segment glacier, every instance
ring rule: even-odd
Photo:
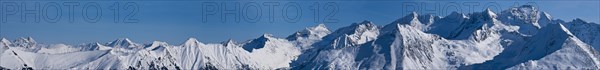
[[[195,38],[190,38],[186,41],[177,45],[172,45],[165,42],[157,41],[147,44],[139,44],[127,38],[121,38],[105,43],[86,43],[77,45],[61,44],[50,44],[38,43],[32,37],[21,38],[11,41],[2,37],[0,41],[0,70],[7,69],[72,69],[76,70],[87,69],[125,69],[132,70],[143,69],[192,70],[205,69],[209,70],[220,69],[283,69],[302,70],[341,69],[345,70],[382,69],[416,69],[435,70],[439,69],[446,70],[496,70],[507,69],[511,70],[548,69],[561,70],[580,69],[600,69],[600,48],[600,24],[577,19],[566,21],[559,19],[553,19],[549,13],[541,11],[536,7],[529,5],[524,5],[497,12],[487,9],[480,12],[466,13],[453,12],[446,16],[436,16],[414,12],[398,19],[386,25],[379,26],[367,20],[334,30],[330,30],[323,24],[317,25],[300,30],[284,38],[278,38],[268,34],[261,35],[254,39],[243,41],[226,40],[220,43],[203,43]]]

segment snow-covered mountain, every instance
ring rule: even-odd
[[[13,41],[2,38],[0,42],[0,69],[172,69],[176,70],[199,69],[321,69],[347,69],[351,70],[362,69],[443,69],[451,70],[458,69],[492,70],[505,69],[600,69],[600,49],[600,25],[579,19],[567,21],[552,18],[548,12],[539,11],[536,6],[524,5],[497,12],[488,9],[471,13],[461,13],[453,12],[446,16],[437,16],[422,14],[414,12],[383,26],[378,26],[369,21],[363,21],[331,31],[323,24],[305,28],[296,32],[285,38],[274,37],[270,34],[263,34],[254,39],[246,41],[240,41],[228,40],[221,43],[203,43],[194,38],[190,38],[182,44],[172,45],[165,42],[157,41],[147,44],[139,44],[127,38],[121,38],[111,42],[103,43],[89,43],[78,45],[56,44],[45,44],[36,42],[33,38],[20,38]]]

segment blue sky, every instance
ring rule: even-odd
[[[590,22],[596,22],[600,21],[600,1],[594,0],[587,0],[565,1],[560,0],[542,1],[458,1],[454,0],[450,1],[394,1],[390,0],[368,1],[359,0],[345,1],[334,0],[330,1],[262,1],[256,0],[250,1],[214,1],[184,0],[174,1],[160,0],[142,1],[138,0],[126,1],[94,1],[92,0],[75,2],[80,4],[74,7],[74,22],[69,22],[68,13],[68,8],[63,5],[65,2],[60,0],[52,1],[9,1],[0,1],[0,7],[6,7],[7,2],[26,3],[27,9],[35,8],[35,2],[38,2],[44,11],[37,14],[46,14],[50,13],[49,16],[55,16],[57,12],[56,8],[52,7],[55,3],[61,7],[61,17],[55,23],[51,23],[53,17],[43,16],[39,23],[29,15],[25,22],[21,22],[21,14],[17,14],[6,16],[6,23],[0,23],[0,37],[7,38],[13,40],[20,37],[34,37],[38,42],[49,43],[59,43],[76,44],[96,42],[104,43],[112,41],[118,38],[129,38],[135,42],[142,43],[149,43],[156,40],[163,41],[173,44],[180,44],[190,37],[196,38],[202,42],[209,43],[216,43],[224,41],[228,39],[233,39],[239,42],[249,40],[260,36],[265,33],[273,34],[274,36],[283,38],[299,30],[322,23],[327,25],[332,30],[358,22],[369,20],[380,26],[388,24],[412,11],[413,7],[418,7],[416,11],[420,14],[434,14],[440,16],[444,16],[453,11],[458,11],[464,13],[477,12],[482,11],[487,6],[497,6],[500,8],[492,9],[496,12],[515,6],[527,4],[534,4],[538,6],[539,10],[548,12],[555,19],[561,19],[566,21],[570,21],[575,18],[580,18]],[[239,22],[235,21],[231,14],[226,15],[225,22],[223,22],[220,14],[223,10],[215,11],[217,14],[206,16],[206,22],[203,22],[203,11],[212,12],[203,5],[214,5],[209,7],[229,8],[240,7],[237,11],[229,12],[243,15]],[[97,22],[93,23],[84,18],[94,18],[89,15],[95,16],[98,11],[95,7],[94,2],[100,7],[101,16],[97,18]],[[119,15],[117,15],[119,20],[115,22],[114,6],[115,2],[119,4]],[[139,20],[135,23],[124,23],[123,19],[130,19]],[[318,21],[315,21],[315,9],[318,9],[319,14],[317,14]],[[270,6],[277,3],[280,5],[272,7],[274,12],[269,11]],[[83,17],[83,9],[86,9],[88,17]],[[0,11],[10,11],[11,8],[0,8]],[[132,9],[138,9],[131,18]],[[326,16],[332,16],[331,12],[336,13],[330,18]],[[333,19],[333,21],[329,20],[325,23],[325,19]],[[235,7],[235,2],[240,4]],[[295,15],[301,15],[298,19]],[[259,17],[255,16],[258,14],[262,15]],[[284,14],[289,15],[284,18]],[[269,21],[272,17],[273,21]]]

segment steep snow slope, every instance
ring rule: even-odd
[[[599,69],[600,64],[599,60],[597,56],[599,56],[597,51],[592,50],[590,46],[580,41],[575,38],[569,38],[563,45],[562,49],[556,51],[538,60],[531,60],[509,68],[507,69],[516,70],[525,70],[536,69],[557,70],[563,70],[580,69],[578,70],[585,69]]]
[[[297,69],[302,68],[314,68],[319,67],[315,61],[330,61],[328,60],[322,60],[321,57],[324,56],[329,53],[328,50],[344,50],[344,48],[349,47],[354,47],[367,42],[370,41],[375,40],[377,36],[378,33],[379,35],[379,28],[371,22],[369,21],[364,21],[360,23],[355,23],[349,26],[340,28],[332,33],[325,36],[320,41],[310,45],[315,47],[306,50],[300,55],[299,55],[297,60],[291,63],[294,67],[292,67]],[[339,51],[335,53],[337,53],[344,54],[349,52],[343,52]],[[317,55],[319,54],[324,54],[322,55]]]
[[[551,47],[549,46],[544,48],[540,47],[540,48],[536,50],[545,50],[544,54],[548,54],[546,55],[539,55],[531,54],[529,55],[525,54],[525,56],[532,57],[536,58],[536,56],[545,56],[537,60],[530,60],[526,62],[510,68],[508,69],[598,69],[600,65],[600,61],[598,58],[598,52],[588,45],[584,43],[577,38],[573,37],[573,35],[567,31],[565,30],[568,28],[563,27],[561,23],[561,28],[552,28],[556,30],[562,30],[560,31],[551,31],[554,33],[559,33],[561,34],[553,34],[551,35],[558,36],[562,36],[560,37],[552,37],[555,38],[560,38],[558,39],[559,41],[565,38],[562,37],[569,37],[561,44],[563,45],[557,45],[561,47]],[[568,34],[568,36],[564,36],[565,34],[565,33]],[[550,24],[555,26],[558,24]],[[543,40],[536,40],[539,41],[545,41]],[[553,39],[551,38],[545,38],[548,39]],[[548,27],[552,27],[554,26],[550,26]],[[566,32],[562,33],[560,32]],[[553,43],[555,42],[550,42]]]
[[[349,69],[357,69],[361,68],[372,69],[430,69],[455,68],[457,65],[464,64],[480,63],[486,60],[490,60],[493,56],[498,54],[501,49],[500,44],[491,42],[496,40],[500,37],[482,39],[482,42],[479,42],[471,40],[446,40],[436,35],[424,33],[421,28],[415,26],[415,25],[420,26],[421,22],[417,19],[418,15],[414,13],[398,20],[407,19],[413,19],[409,21],[404,21],[399,23],[395,22],[391,24],[384,26],[381,31],[376,40],[360,45],[345,44],[351,47],[343,47],[339,49],[329,49],[331,50],[315,49],[319,53],[313,54],[306,53],[302,55],[311,55],[314,57],[304,57],[302,56],[298,59],[309,58],[308,62],[299,60],[297,69],[326,69],[330,68]]]
[[[424,24],[417,18],[419,17],[416,13],[412,13],[382,28],[376,40],[359,45],[345,44],[352,47],[344,47],[337,49],[312,49],[317,51],[310,51],[304,54],[312,57],[301,57],[298,59],[309,59],[307,60],[298,60],[295,69],[328,69],[332,68],[337,69],[453,69],[457,68],[474,69],[503,69],[528,60],[538,59],[549,54],[542,53],[550,53],[557,48],[551,49],[540,50],[540,48],[526,48],[529,47],[544,47],[548,44],[558,44],[563,43],[561,39],[566,40],[565,35],[561,36],[544,36],[547,35],[554,35],[571,34],[568,31],[561,34],[560,31],[551,31],[557,29],[568,30],[556,23],[547,23],[544,21],[543,25],[538,24],[538,20],[549,20],[548,14],[540,17],[544,19],[538,19],[538,10],[531,6],[522,6],[505,11],[498,16],[488,9],[480,13],[474,13],[466,15],[455,13],[440,19],[432,24]],[[529,57],[515,56],[515,54],[526,54],[534,55]],[[545,30],[539,29],[548,25],[552,25]],[[594,68],[597,66],[591,65],[593,67],[585,66],[582,68]],[[596,53],[592,53],[591,57],[596,57]],[[429,34],[419,31],[424,31],[435,34]],[[560,40],[556,41],[552,38],[557,38]],[[536,34],[542,30],[542,34]],[[565,43],[571,43],[575,41],[564,42]],[[464,20],[453,20],[458,18]],[[598,59],[588,59],[592,61]]]
[[[471,69],[504,69],[515,65],[521,63],[531,60],[537,60],[554,52],[562,48],[564,43],[570,43],[574,41],[566,41],[571,39],[569,38],[574,38],[572,34],[561,24],[549,24],[548,26],[544,28],[539,32],[543,34],[538,34],[526,39],[524,44],[514,44],[509,47],[502,52],[506,52],[494,57],[494,60],[487,61],[484,63],[466,66],[462,68]],[[578,46],[586,46],[584,45],[575,45]],[[590,57],[598,57],[596,56],[587,56]],[[573,46],[571,45],[566,45],[569,46]],[[577,61],[575,60],[570,60],[573,61]],[[561,58],[563,57],[558,57]]]

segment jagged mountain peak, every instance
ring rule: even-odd
[[[316,31],[329,32],[331,31],[326,27],[326,25],[325,24],[319,24],[316,26],[309,27],[304,29],[311,32],[312,33],[316,33],[312,31]]]
[[[200,42],[195,38],[187,38],[189,39],[185,41],[182,46],[187,47],[197,47],[202,44],[204,44]]]
[[[135,43],[129,39],[127,38],[119,38],[109,43],[108,46],[109,46],[118,47],[116,46],[125,47],[129,47],[130,45],[134,45]]]
[[[134,42],[128,39],[130,38],[119,38],[115,40],[109,43],[113,44],[126,43],[132,43]]]
[[[406,16],[404,17],[416,18],[420,15],[418,13],[413,11],[414,12],[412,12]]]
[[[153,41],[152,43],[145,47],[146,49],[151,50],[155,50],[163,48],[169,45],[168,44],[168,43],[160,41]]]
[[[103,44],[96,42],[92,43],[89,43],[83,44],[83,46],[88,47],[96,47],[105,46]]]
[[[16,38],[15,43],[31,43],[35,44],[36,42],[32,37],[28,37],[26,38],[22,37],[17,39]]]
[[[349,26],[343,27],[333,32],[332,34],[336,36],[337,37],[345,34],[348,35],[355,34],[359,34],[365,32],[374,31],[372,30],[377,30],[378,28],[375,24],[370,21],[364,20],[366,21],[364,21],[360,23],[353,23],[353,24]]]
[[[360,44],[376,39],[376,38],[379,33],[379,27],[377,26],[373,23],[370,21],[366,20],[359,23],[353,23],[352,25],[340,28],[330,34],[327,35],[322,38],[322,40],[311,45],[323,48],[330,48],[334,45],[331,44],[347,42],[351,42],[351,44]]]
[[[390,24],[388,24],[382,27],[381,30],[382,33],[387,33],[394,32],[398,29],[397,26],[398,25],[410,25],[414,27],[418,27],[420,28],[425,26],[421,20],[418,18],[423,18],[425,19],[421,19],[427,21],[429,21],[426,23],[429,23],[435,21],[436,18],[433,17],[433,15],[429,15],[430,17],[431,18],[424,18],[427,17],[429,16],[419,16],[418,13],[414,12],[411,13],[401,18],[396,20]],[[437,19],[439,19],[438,17]]]
[[[522,9],[533,10],[537,10],[537,8],[535,6],[531,5],[522,5],[516,8]]]
[[[316,34],[320,37],[324,36],[325,35],[330,33],[331,31],[327,28],[325,24],[319,24],[316,26],[311,27],[304,29],[310,32],[312,34]]]
[[[371,21],[367,20],[365,20],[359,23],[354,23],[350,26],[366,25],[374,25]]]
[[[377,27],[373,22],[365,20],[365,21],[362,22],[354,25],[356,27],[360,27],[358,28],[362,27],[365,27],[370,28]]]
[[[189,43],[198,42],[196,38],[188,38],[186,41],[186,43]]]
[[[84,45],[90,46],[94,46],[95,47],[100,46],[104,46],[104,45],[100,43],[95,42],[93,43],[88,43]]]
[[[12,44],[10,41],[4,38],[3,37],[0,41],[0,50],[6,49],[4,48],[7,47]],[[1,50],[0,52],[2,52]]]
[[[10,44],[11,42],[5,38],[2,38],[0,41],[1,42],[6,44]]]
[[[133,42],[128,38],[119,38],[113,41],[114,42]]]
[[[297,40],[299,38],[319,39],[324,36],[330,33],[331,33],[329,29],[324,25],[326,24],[318,24],[318,25],[310,27],[305,28],[304,30],[298,31],[291,35],[287,37],[286,38],[286,39],[291,40]]]
[[[149,45],[154,46],[163,46],[168,45],[166,42],[158,41],[154,41]]]
[[[223,46],[232,46],[236,45],[236,42],[232,39],[228,39],[228,40],[221,43]]]
[[[259,49],[264,47],[267,43],[268,42],[272,39],[276,39],[274,38],[273,38],[271,34],[268,34],[266,33],[264,34],[260,37],[249,41],[244,44],[243,44],[242,48],[247,51],[252,52],[254,48],[255,49]]]
[[[294,33],[293,34],[288,36],[287,38],[286,36],[286,39],[291,40],[297,40],[297,38],[306,37],[310,36],[309,35],[305,33],[298,31]]]
[[[539,15],[540,17],[538,21],[539,25],[542,27],[544,27],[549,24],[552,24],[557,23],[552,20],[553,18],[550,16],[551,15],[546,12],[542,11]]]
[[[537,13],[538,11],[538,10],[535,6],[531,5],[521,5],[523,6],[513,7],[508,10],[505,11],[515,14],[524,13]]]
[[[25,47],[29,48],[36,47],[37,42],[31,37],[27,37],[27,38],[22,37],[17,39],[12,43],[15,44],[17,46],[21,47]]]
[[[466,19],[468,18],[468,15],[465,15],[465,14],[454,11],[448,15],[443,17],[438,20],[436,20],[436,22],[445,23],[449,23],[456,24],[461,23]],[[439,24],[431,24],[434,25],[441,25]]]
[[[412,13],[408,14],[407,15],[392,22],[393,25],[399,24],[404,25],[409,25],[418,29],[425,31],[430,30],[427,27],[435,23],[439,20],[443,18],[439,16],[435,16],[431,14],[421,15],[415,12]],[[394,26],[386,26],[388,25],[384,26],[382,30],[391,29],[397,28]],[[447,18],[449,17],[444,17]]]
[[[329,31],[329,29],[327,28],[325,24],[317,24],[319,25],[315,26],[307,28],[307,29],[312,30],[325,30]]]
[[[93,43],[94,45],[101,46],[102,44],[95,42],[97,43]]]
[[[272,34],[264,33],[263,35],[256,39],[269,39],[274,38]]]
[[[522,6],[509,8],[508,10],[505,10],[500,13],[498,19],[499,20],[504,24],[514,26],[518,26],[518,32],[522,34],[529,35],[536,35],[540,28],[541,28],[552,22],[551,20],[542,20],[540,24],[540,13],[537,9],[537,8],[531,5],[524,5]]]
[[[552,20],[552,19],[551,15],[544,11],[540,13],[540,19]]]
[[[490,8],[485,9],[483,12],[482,12],[484,17],[486,18],[493,19],[497,18],[497,14],[493,12]]]
[[[577,23],[588,23],[588,22],[579,18],[575,18],[577,19],[574,19],[570,22]]]
[[[112,49],[112,47],[108,47],[100,43],[96,43],[98,42],[94,43],[90,43],[85,46],[86,47],[92,47],[89,49],[98,50],[105,50]]]
[[[414,12],[413,12],[409,14],[408,14],[405,16],[401,18],[396,20],[397,21],[392,22],[395,24],[413,24],[410,22],[421,22],[419,21],[419,17],[418,13]]]
[[[335,35],[336,37],[340,36],[344,34],[348,34],[348,35],[357,33],[361,33],[367,31],[373,30],[377,30],[378,27],[373,23],[370,21],[364,20],[366,21],[364,21],[360,23],[353,23],[353,24],[349,26],[343,27],[333,32],[332,35]]]
[[[537,23],[538,19],[540,18],[540,14],[538,14],[539,12],[537,8],[531,5],[524,5],[517,7],[513,7],[509,9],[502,12],[504,18],[512,19],[514,20],[518,20],[522,21],[526,23]]]

